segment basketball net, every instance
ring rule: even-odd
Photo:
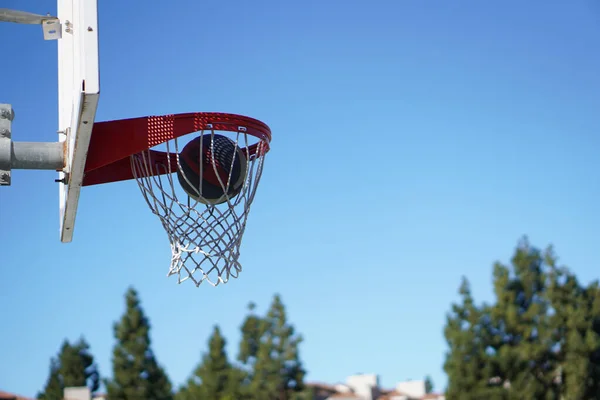
[[[239,259],[241,243],[248,215],[262,172],[265,154],[268,150],[268,142],[261,140],[250,146],[249,139],[254,137],[247,135],[241,127],[238,132],[228,135],[235,143],[236,150],[240,148],[246,156],[246,175],[240,193],[232,197],[228,196],[231,177],[227,181],[218,179],[226,198],[224,202],[216,205],[204,204],[200,189],[198,201],[185,193],[177,179],[177,169],[183,174],[179,154],[183,147],[176,138],[165,143],[166,162],[156,162],[151,149],[131,156],[131,165],[134,176],[145,199],[153,214],[157,215],[169,237],[172,254],[168,276],[177,275],[179,284],[190,279],[197,286],[206,281],[214,286],[223,283],[227,283],[230,278],[237,278],[242,269]],[[212,143],[216,130],[206,131],[202,130],[200,135],[210,132]],[[211,162],[213,168],[217,168],[213,154]]]

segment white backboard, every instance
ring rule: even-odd
[[[58,41],[58,122],[59,140],[65,142],[66,170],[59,173],[60,227],[62,242],[70,242],[72,239],[81,186],[83,180],[85,163],[99,98],[99,68],[97,0],[57,0],[57,13],[61,26],[61,37]]]

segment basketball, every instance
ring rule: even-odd
[[[236,147],[236,143],[228,137],[217,134],[205,134],[194,139],[185,146],[179,155],[180,167],[177,172],[179,183],[187,194],[192,198],[202,203],[214,205],[223,203],[239,194],[245,182],[247,167],[247,160],[242,149]],[[199,181],[202,175],[202,182]]]

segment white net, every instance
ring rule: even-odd
[[[248,142],[257,138],[248,135],[241,126],[237,133],[229,133],[228,160],[231,164],[224,176],[217,174],[220,198],[216,200],[204,192],[207,188],[202,185],[209,173],[223,171],[223,166],[219,164],[219,151],[223,149],[218,140],[222,136],[213,130],[200,132],[199,142],[202,153],[197,155],[200,165],[199,176],[192,176],[181,154],[188,137],[171,140],[165,143],[161,157],[157,157],[158,151],[148,150],[131,156],[131,165],[134,176],[145,199],[151,210],[160,220],[169,237],[172,255],[168,276],[177,275],[179,283],[189,279],[197,286],[206,281],[214,286],[228,281],[231,277],[237,278],[242,269],[239,260],[241,243],[248,215],[262,172],[265,154],[268,150],[268,143],[262,139],[255,143]],[[242,174],[234,188],[233,166],[237,161],[244,164],[238,169]],[[202,168],[202,156],[207,164]]]

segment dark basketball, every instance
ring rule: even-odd
[[[180,153],[179,159],[181,168],[177,173],[179,181],[183,189],[190,197],[203,203],[216,205],[227,201],[227,197],[232,198],[238,195],[243,187],[246,176],[246,158],[242,149],[236,147],[235,142],[226,136],[215,134],[207,134],[198,137],[189,142]],[[202,182],[199,181],[202,174]],[[228,177],[231,171],[231,178]]]

